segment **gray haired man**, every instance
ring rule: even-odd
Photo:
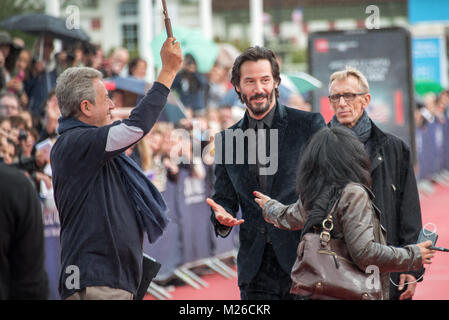
[[[112,111],[114,106],[102,81],[102,73],[90,68],[70,68],[60,75],[57,81],[56,94],[62,116],[58,130],[60,135],[51,151],[51,161],[55,200],[61,223],[61,271],[59,283],[59,290],[63,299],[131,299],[136,295],[142,275],[142,261],[143,231],[147,232],[150,242],[154,242],[162,233],[167,223],[165,203],[158,191],[149,181],[132,160],[125,155],[124,151],[142,139],[151,129],[165,106],[170,87],[182,62],[182,55],[179,43],[174,43],[174,38],[168,38],[161,49],[162,70],[152,88],[134,109],[128,119],[112,123]]]
[[[344,126],[351,129],[364,145],[370,157],[371,162],[372,190],[375,196],[374,203],[382,212],[381,223],[387,230],[387,244],[399,247],[416,243],[420,231],[422,227],[420,206],[417,186],[413,168],[413,162],[409,147],[399,138],[379,129],[369,117],[365,110],[371,100],[369,85],[365,76],[355,68],[347,67],[346,69],[333,73],[330,78],[329,85],[329,100],[335,115],[329,124],[331,127],[338,126]],[[414,294],[418,280],[422,280],[424,269],[402,274],[391,273],[390,299],[410,299]]]

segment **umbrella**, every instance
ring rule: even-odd
[[[240,100],[235,90],[234,89],[230,89],[219,102],[219,108],[228,107],[232,107],[237,106],[243,108],[247,107],[240,101]]]
[[[181,119],[186,118],[185,109],[184,105],[183,104],[177,96],[171,92],[170,92],[167,98],[167,103],[164,109],[159,118],[159,121],[171,122],[172,123],[177,124]]]
[[[221,50],[225,52],[234,60],[241,54],[241,51],[234,46],[234,45],[227,43],[222,43],[219,45]]]
[[[168,122],[176,124],[182,119],[186,118],[186,116],[179,107],[173,104],[169,103],[167,103],[165,107],[158,120],[159,121],[164,122]]]
[[[226,68],[232,68],[233,65],[235,60],[241,53],[239,50],[232,45],[227,43],[223,43],[219,44],[219,52],[216,59],[217,63],[221,65]]]
[[[220,48],[212,41],[206,39],[199,29],[179,28],[174,27],[173,30],[174,37],[179,41],[182,51],[184,55],[189,54],[193,56],[197,64],[199,73],[207,73],[214,65]],[[160,52],[162,45],[166,39],[166,34],[165,31],[158,35],[152,40],[151,45],[155,67],[161,67],[162,64],[160,56]]]
[[[123,77],[117,76],[119,77],[109,78],[104,81],[106,88],[111,91],[116,90],[121,90],[126,91],[142,96],[146,93],[150,86],[145,80],[140,79],[133,77]]]
[[[292,72],[285,74],[286,78],[284,76],[282,79],[282,83],[286,86],[290,87],[292,83],[297,92],[302,94],[309,91],[322,87],[321,81],[310,75],[304,72]],[[289,86],[288,82],[291,82]]]
[[[122,91],[123,95],[123,106],[126,107],[134,106],[142,96],[144,96],[146,92],[150,86],[146,81],[132,77],[119,77],[108,78],[104,80],[105,87],[109,91]]]
[[[82,30],[78,28],[69,29],[66,25],[66,20],[45,14],[35,13],[37,14],[25,14],[14,16],[0,22],[0,28],[11,30],[17,30],[39,36],[47,35],[59,39],[67,41],[89,41],[89,36]]]
[[[443,88],[439,83],[431,81],[423,80],[419,81],[415,81],[415,90],[418,94],[422,96],[428,93],[436,93],[436,94],[440,93],[443,89]]]
[[[125,102],[125,106],[134,105],[139,97],[143,97],[151,86],[151,84],[143,80],[132,77],[116,77],[103,80],[107,91],[123,90],[125,94],[124,100]],[[186,117],[185,112],[185,108],[181,101],[172,93],[170,92],[167,98],[167,103],[158,121],[163,121],[175,123],[179,122],[179,120]],[[132,103],[126,103],[130,101],[135,101]]]

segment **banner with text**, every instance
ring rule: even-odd
[[[333,31],[312,33],[309,38],[309,73],[324,83],[323,87],[312,92],[313,104],[313,111],[321,112],[326,121],[330,121],[334,113],[331,109],[328,97],[328,84],[330,75],[336,71],[343,70],[347,66],[355,67],[365,75],[370,85],[371,102],[366,110],[370,117],[380,128],[401,138],[411,147],[413,153],[415,153],[414,128],[414,105],[411,70],[410,34],[403,28],[388,28],[375,30]]]

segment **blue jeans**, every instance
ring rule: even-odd
[[[271,244],[267,243],[264,252],[261,265],[259,270],[249,284],[240,286],[241,300],[296,300],[297,296],[290,294],[290,289],[292,284],[290,274],[287,274],[278,263],[275,253]]]

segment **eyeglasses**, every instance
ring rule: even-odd
[[[11,111],[17,111],[19,110],[19,106],[14,104],[3,104],[0,106],[0,110],[2,109],[6,111],[6,110]]]
[[[342,96],[346,102],[349,102],[354,100],[356,96],[368,94],[366,93],[344,93],[342,94],[335,94],[328,96],[331,103],[338,103],[340,100]]]

